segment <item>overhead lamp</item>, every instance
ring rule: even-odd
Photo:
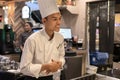
[[[10,7],[7,6],[3,6],[3,10],[6,10]]]

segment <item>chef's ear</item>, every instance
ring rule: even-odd
[[[46,21],[46,18],[43,18],[42,21],[43,25]]]

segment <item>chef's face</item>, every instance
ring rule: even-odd
[[[61,14],[59,13],[55,13],[51,15],[50,15],[43,19],[43,23],[45,26],[45,30],[51,32],[57,31],[58,32],[60,28],[61,20]]]

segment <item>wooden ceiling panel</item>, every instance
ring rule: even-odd
[[[1,1],[17,1],[18,2],[18,1],[28,1],[28,0],[0,0],[0,3]],[[29,1],[30,1],[30,0]]]
[[[7,3],[16,2],[21,2],[32,1],[30,0],[0,0],[0,6],[3,6],[9,4]]]
[[[32,1],[30,0],[0,0],[0,4],[4,2],[6,3],[9,2],[21,2],[24,1],[22,2],[28,1]]]

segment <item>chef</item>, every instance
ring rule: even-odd
[[[58,32],[60,28],[61,20],[61,15],[55,1],[57,0],[38,0],[39,7],[42,18],[42,22],[44,26],[45,27],[41,30],[35,33],[34,33],[28,37],[24,45],[23,51],[20,63],[20,71],[26,76],[25,80],[53,80],[53,76],[59,73],[61,73],[60,72],[62,68],[65,63],[65,59],[64,57],[65,53],[64,46],[64,39],[62,35]]]

